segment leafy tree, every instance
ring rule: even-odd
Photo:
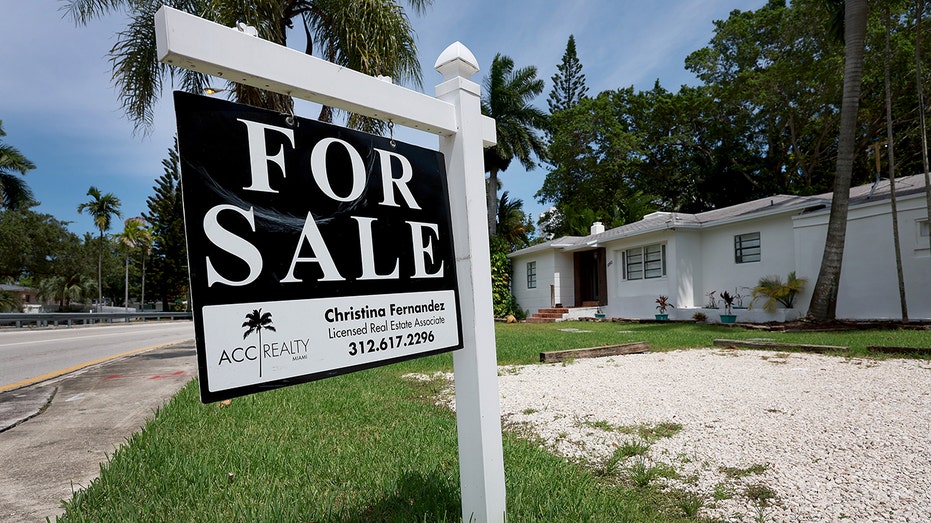
[[[685,66],[697,75],[706,85],[719,110],[728,116],[756,158],[756,165],[748,165],[750,172],[760,172],[758,179],[770,179],[772,192],[795,194],[809,194],[826,190],[831,184],[838,120],[836,101],[840,98],[842,49],[824,30],[826,14],[820,0],[798,0],[787,6],[785,0],[772,0],[757,11],[735,11],[725,20],[715,22],[715,34],[708,46],[689,54]]]
[[[570,35],[567,44],[561,63],[557,67],[557,73],[552,76],[553,87],[549,94],[547,101],[550,114],[571,108],[587,95],[588,89],[585,83],[585,76],[582,72],[582,65],[577,56],[574,35]]]
[[[0,282],[15,282],[27,277],[38,279],[58,273],[62,264],[70,265],[71,269],[83,266],[75,254],[80,247],[80,238],[67,230],[67,224],[47,214],[42,214],[26,209],[0,209],[0,277]]]
[[[845,0],[844,31],[846,50],[840,130],[837,153],[837,166],[826,240],[820,268],[808,312],[808,319],[815,321],[825,321],[834,319],[843,257],[851,181],[855,152],[857,124],[857,116],[864,59],[867,22],[867,0]]]
[[[553,165],[536,197],[542,203],[553,202],[557,210],[556,219],[545,221],[545,233],[557,236],[587,234],[593,220],[600,220],[608,227],[615,227],[639,219],[649,205],[635,187],[636,175],[641,164],[640,144],[629,115],[632,98],[636,96],[632,88],[604,92],[593,98],[584,98],[575,107],[553,114],[551,124],[552,136],[548,154],[549,162]]]
[[[169,310],[170,304],[187,298],[189,290],[189,279],[183,221],[182,192],[177,141],[168,152],[168,158],[162,160],[163,172],[153,188],[155,194],[148,197],[146,203],[149,211],[142,216],[150,225],[152,239],[151,268],[156,294],[162,301],[164,310]]]
[[[98,308],[103,302],[103,279],[102,272],[104,241],[104,233],[110,229],[113,217],[120,217],[121,200],[111,193],[102,194],[98,188],[91,186],[86,194],[92,199],[77,206],[77,213],[86,213],[90,215],[99,231],[98,282]]]
[[[278,0],[63,0],[67,10],[76,23],[86,25],[90,20],[115,11],[125,10],[129,16],[127,28],[117,34],[117,41],[110,51],[113,73],[122,107],[137,129],[146,129],[152,124],[153,110],[165,81],[178,79],[182,89],[201,93],[208,83],[205,76],[188,70],[162,66],[156,60],[153,16],[162,3],[230,27],[241,22],[255,27],[260,38],[286,46],[288,31],[297,21],[307,38],[305,52],[372,76],[385,75],[399,82],[420,85],[420,70],[413,33],[407,15],[396,0],[290,0],[285,2]],[[230,88],[239,102],[283,112],[291,111],[293,104],[290,97],[231,82]],[[408,0],[407,4],[417,13],[422,13],[433,0]],[[378,127],[371,120],[350,117],[350,123],[360,128]],[[332,109],[324,107],[319,118],[324,121],[332,121]]]
[[[256,332],[258,336],[259,368],[259,377],[262,376],[262,351],[261,332],[263,329],[272,331],[276,331],[275,327],[272,325],[271,312],[262,313],[262,308],[250,312],[245,316],[246,320],[242,325],[246,330],[243,335],[244,341],[251,333]]]
[[[489,75],[485,78],[481,106],[483,114],[496,120],[497,144],[484,150],[485,171],[489,174],[487,186],[487,216],[490,236],[496,235],[498,173],[507,169],[513,159],[517,158],[527,170],[536,167],[533,157],[541,158],[545,152],[545,146],[537,131],[546,128],[547,118],[543,112],[531,104],[532,100],[543,91],[544,82],[536,77],[536,67],[528,66],[515,70],[513,59],[498,53],[493,61]]]
[[[35,204],[32,193],[25,181],[15,174],[25,175],[30,170],[34,169],[35,165],[21,154],[16,148],[0,141],[0,209],[23,209]],[[3,129],[2,119],[0,121],[0,138],[6,137],[6,133]]]

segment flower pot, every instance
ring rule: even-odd
[[[607,316],[603,313],[596,313],[595,316],[595,318],[599,319],[603,319]]]
[[[721,323],[731,324],[736,322],[736,315],[732,314],[722,314],[721,313],[720,318]]]
[[[656,314],[654,318],[658,321],[667,321],[668,319],[668,314]]]

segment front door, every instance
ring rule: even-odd
[[[593,250],[574,253],[575,279],[575,306],[602,306],[607,304],[606,281],[605,248],[598,248]]]

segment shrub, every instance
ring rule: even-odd
[[[751,305],[760,297],[766,298],[763,304],[763,309],[768,312],[773,312],[777,309],[777,304],[781,304],[784,308],[793,308],[796,295],[801,292],[807,282],[807,278],[797,278],[794,271],[788,274],[786,282],[783,283],[780,276],[767,276],[760,278],[758,284],[752,291],[752,298]]]
[[[517,303],[511,291],[512,266],[511,261],[507,256],[509,249],[507,242],[498,237],[490,237],[493,308],[494,317],[502,318],[513,314],[518,320],[527,316]]]

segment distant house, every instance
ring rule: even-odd
[[[793,308],[768,315],[757,307],[738,311],[738,321],[780,321],[805,315],[820,267],[829,216],[831,193],[807,197],[779,195],[697,214],[655,212],[634,223],[606,231],[597,221],[587,237],[563,237],[511,253],[514,273],[512,290],[520,306],[531,311],[556,306],[587,308],[587,316],[596,306],[609,317],[653,318],[657,296],[666,295],[676,308],[668,310],[671,319],[688,319],[708,302],[709,291],[749,294],[761,277],[772,275],[784,278],[792,271],[809,281]],[[838,319],[896,319],[901,317],[894,255],[889,181],[852,188],[842,274],[836,312]],[[931,319],[931,254],[923,174],[896,179],[898,219],[909,316],[913,319]]]
[[[16,296],[19,300],[23,310],[27,312],[36,312],[40,310],[42,305],[37,297],[38,290],[28,287],[16,285],[0,284],[0,290],[10,292]]]

